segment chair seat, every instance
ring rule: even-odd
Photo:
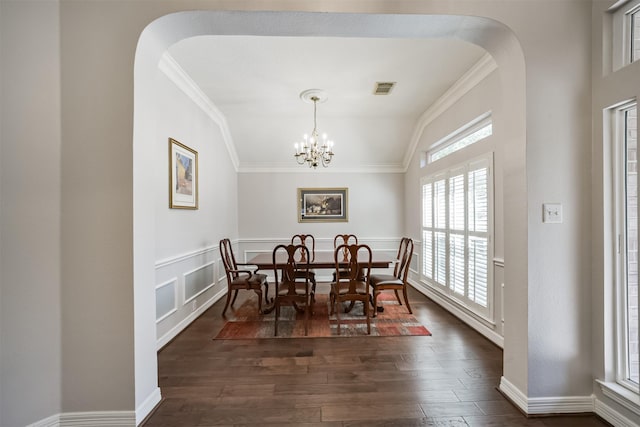
[[[244,287],[247,283],[251,286],[256,286],[258,287],[266,281],[267,277],[265,274],[254,273],[246,280],[246,275],[238,277],[232,280],[231,285],[234,286],[238,285]]]
[[[343,283],[337,283],[339,284],[333,283],[332,288],[340,295],[349,294],[349,285],[348,281]],[[363,294],[363,295],[367,293],[367,287],[365,281],[355,282],[355,292],[359,294]]]
[[[379,274],[377,275],[371,275],[371,285],[375,287],[388,285],[403,287],[403,281],[392,275]]]
[[[303,282],[295,282],[295,286],[292,290],[296,293],[294,295],[304,296],[307,293],[306,288],[306,284]],[[282,283],[278,286],[277,293],[278,296],[285,296],[290,294],[290,289],[289,284],[285,282],[286,283]]]

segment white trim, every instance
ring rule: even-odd
[[[239,160],[231,134],[225,117],[215,105],[181,67],[169,53],[165,51],[159,63],[159,68],[167,77],[171,81],[219,126],[223,139],[236,173],[239,169]]]
[[[161,288],[173,284],[174,298],[174,304],[173,308],[161,316],[160,318],[156,319],[156,325],[162,321],[173,314],[177,311],[178,289],[178,277],[173,277],[173,278],[155,287],[156,300],[157,302],[157,291]],[[157,305],[156,308],[157,311]]]
[[[414,129],[408,149],[404,156],[403,165],[403,171],[406,172],[414,155],[421,137],[426,127],[433,121],[480,83],[485,78],[497,69],[497,65],[491,56],[487,53],[457,81],[437,100],[424,112],[418,121]]]
[[[204,248],[202,248],[189,252],[170,257],[160,260],[156,261],[155,266],[156,269],[162,268],[172,264],[177,263],[196,256],[205,254],[212,251],[219,250],[220,247],[211,245]]]
[[[408,281],[415,289],[432,300],[458,318],[499,347],[504,349],[504,337],[488,325],[496,325],[485,319],[479,318],[477,314],[471,312],[456,304],[448,298],[441,296],[440,293],[411,279]]]
[[[183,292],[185,292],[183,306],[187,305],[190,302],[211,288],[215,285],[215,278],[216,274],[215,269],[215,261],[210,261],[196,268],[189,271],[183,273]],[[198,271],[203,270],[209,266],[213,267],[212,268],[212,282],[196,293],[197,294],[191,295],[187,300],[186,291],[187,277],[194,273]]]
[[[595,399],[593,395],[587,396],[562,396],[530,398],[526,396],[523,392],[510,382],[503,376],[500,381],[499,390],[503,393],[521,410],[528,415],[572,414],[575,413],[590,413],[594,412],[594,403]]]
[[[219,291],[207,301],[187,316],[175,326],[161,337],[157,341],[156,349],[159,350],[168,343],[192,322],[226,294],[227,289],[226,287]]]
[[[594,412],[606,421],[617,427],[640,427],[640,424],[634,422],[609,406],[600,400],[595,398],[594,405]]]
[[[137,423],[135,419],[136,415],[134,411],[97,411],[93,412],[76,412],[64,413],[53,415],[44,419],[28,425],[27,427],[85,427],[90,426],[135,427]]]
[[[142,404],[137,407],[135,412],[136,416],[136,425],[139,425],[153,410],[162,400],[161,391],[159,387],[156,387],[151,393],[144,401]]]
[[[598,380],[595,381],[599,384],[601,390],[604,395],[629,410],[638,415],[640,415],[640,397],[638,394],[615,382],[609,382]]]

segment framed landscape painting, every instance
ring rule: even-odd
[[[348,222],[348,188],[298,188],[298,204],[299,222]]]
[[[192,149],[169,137],[169,178],[170,208],[181,209],[198,209],[198,153]]]

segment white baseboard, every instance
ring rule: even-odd
[[[521,411],[528,415],[574,414],[575,413],[594,413],[594,399],[593,395],[587,396],[573,396],[529,398],[519,389],[504,377],[501,377],[500,386],[500,391],[506,395]]]
[[[136,425],[138,425],[149,415],[162,399],[160,387],[156,387],[150,395],[146,398],[144,402],[137,407],[135,412],[136,414]]]
[[[413,280],[409,280],[410,285],[423,294],[435,302],[449,312],[464,322],[479,333],[501,348],[504,348],[504,337],[494,330],[490,328],[470,315],[466,312],[450,302],[434,291],[418,283]]]
[[[104,426],[115,427],[136,427],[135,415],[135,411],[104,411],[102,412],[85,412],[63,413],[54,415],[27,426],[28,427],[100,427]]]
[[[633,421],[612,408],[600,400],[595,398],[594,407],[594,412],[599,416],[614,426],[619,427],[640,427],[638,423]]]
[[[226,286],[224,288],[214,295],[197,309],[186,317],[174,327],[157,340],[156,350],[159,350],[169,342],[183,330],[192,322],[226,294],[227,289]]]

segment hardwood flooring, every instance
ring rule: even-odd
[[[219,301],[158,353],[159,379],[163,401],[142,425],[146,427],[217,426],[387,427],[434,426],[510,426],[555,427],[563,426],[590,427],[610,425],[593,415],[527,418],[497,391],[502,369],[502,350],[423,296],[412,289],[410,299],[414,314],[433,333],[432,337],[359,337],[243,340],[212,340],[224,324],[221,313],[225,301]],[[235,306],[240,306],[243,297],[256,298],[254,292],[241,292]]]

